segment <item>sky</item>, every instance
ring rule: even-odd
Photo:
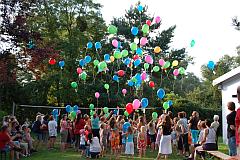
[[[140,0],[143,5],[148,5],[148,10],[151,15],[160,16],[162,20],[162,29],[166,29],[172,25],[176,25],[175,36],[172,43],[172,48],[178,48],[187,47],[188,55],[194,57],[195,65],[190,65],[187,69],[188,72],[194,72],[197,76],[201,78],[201,70],[200,72],[201,65],[206,65],[211,60],[215,62],[219,60],[223,55],[227,54],[233,56],[237,55],[236,47],[240,45],[240,31],[235,30],[232,24],[232,18],[236,16],[240,17],[240,12],[239,8],[240,4],[240,0],[170,0]],[[131,5],[135,5],[138,0],[95,0],[103,5],[102,12],[103,17],[108,25],[113,17],[120,17],[124,15],[126,9],[129,9]],[[190,45],[191,40],[195,40],[195,46],[191,48]]]

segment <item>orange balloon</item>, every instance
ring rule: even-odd
[[[162,51],[160,47],[158,46],[157,45],[154,49],[155,54],[156,53],[160,53]]]
[[[110,56],[110,61],[113,62],[114,62],[115,59],[114,56]]]

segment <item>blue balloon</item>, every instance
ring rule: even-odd
[[[62,60],[63,61],[59,61],[59,65],[60,67],[64,67],[65,66],[65,62]]]
[[[138,9],[139,12],[143,11],[143,6],[142,5],[138,5],[137,9]]]
[[[70,113],[72,109],[71,110],[71,105],[68,105],[65,107],[66,111],[66,112]]]
[[[115,109],[113,110],[113,114],[117,115],[118,111],[119,110]]]
[[[135,37],[138,33],[138,28],[136,27],[132,27],[131,30],[131,32]]]
[[[143,52],[141,48],[137,48],[136,52],[138,55],[142,55],[142,51]]]
[[[148,99],[146,98],[142,98],[141,103],[142,108],[146,108],[148,105]]]
[[[131,59],[130,58],[126,58],[124,61],[125,66],[126,65],[129,65],[131,63]]]
[[[157,96],[161,99],[163,99],[165,95],[165,91],[161,88],[157,91]]]
[[[215,66],[215,65],[213,61],[209,61],[207,66],[208,66],[209,69],[213,70]]]
[[[142,81],[141,76],[140,72],[139,74],[138,72],[135,76],[135,77],[139,83],[139,81]]]
[[[53,109],[52,114],[54,115],[58,115],[58,109]]]
[[[109,54],[105,54],[104,57],[105,62],[106,61],[110,61],[110,55]]]
[[[134,62],[134,66],[136,66],[136,67],[141,64],[141,60],[140,59],[136,59]]]
[[[73,111],[76,112],[77,112],[79,107],[77,106],[79,105],[74,105],[73,107]]]
[[[168,101],[169,106],[172,106],[173,105],[173,101],[171,100]]]
[[[134,84],[130,79],[128,82],[128,86],[132,87]]]
[[[100,49],[102,47],[100,42],[96,42],[95,44],[95,48],[98,49]]]
[[[119,40],[118,42],[118,48],[122,47],[121,46],[121,42]]]
[[[114,75],[113,78],[114,81],[119,82],[119,77],[116,75]]]
[[[92,42],[88,42],[87,45],[88,50],[89,49],[93,47],[93,46]]]
[[[86,63],[90,63],[92,59],[91,57],[87,55],[84,59],[84,60]]]
[[[128,122],[125,122],[122,127],[123,132],[127,132],[128,128],[132,125]]]
[[[79,65],[83,67],[85,64],[86,63],[84,59],[80,59],[79,61]]]
[[[136,88],[140,88],[141,86],[141,82],[136,82],[135,85]]]

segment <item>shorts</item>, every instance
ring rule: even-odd
[[[97,158],[97,156],[101,153],[99,152],[90,152],[91,158],[95,158],[93,159]]]
[[[54,138],[56,138],[56,136],[50,136],[49,139]]]
[[[67,143],[68,135],[68,131],[61,131],[60,133],[61,139],[61,143]]]
[[[11,151],[11,147],[8,145],[4,145],[6,146],[2,149],[1,150],[6,152],[10,152]]]
[[[36,133],[37,139],[37,140],[42,141],[43,139],[43,137],[42,133]]]
[[[156,141],[156,134],[152,135],[149,135],[150,139],[151,144],[152,143],[155,143]]]
[[[86,146],[81,144],[79,147],[80,150],[85,150],[86,148]]]
[[[217,146],[216,143],[205,143],[206,144],[203,144],[202,148],[204,149],[202,150],[212,151],[217,150]]]

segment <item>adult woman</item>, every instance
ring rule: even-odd
[[[67,145],[68,127],[67,120],[67,116],[68,115],[64,114],[60,122],[60,127],[61,127],[60,131],[61,139],[61,151],[65,151],[66,145]]]
[[[180,130],[180,134],[178,144],[178,148],[182,153],[183,148],[184,149],[185,155],[188,156],[187,153],[188,152],[189,152],[188,136],[188,128],[187,119],[185,117],[185,112],[179,112],[178,115],[179,121],[177,123],[177,128],[181,129]]]
[[[33,125],[32,130],[36,135],[37,136],[37,140],[35,144],[36,145],[35,147],[36,151],[38,147],[41,143],[43,139],[41,127],[42,125],[41,120],[42,122],[42,118],[41,115],[37,115],[36,118],[36,120]]]
[[[190,119],[189,123],[189,127],[191,131],[192,139],[192,143],[195,144],[196,144],[198,140],[198,136],[199,132],[198,127],[199,115],[197,111],[193,111],[192,113],[192,117]]]
[[[48,140],[48,123],[49,115],[45,115],[43,118],[41,129],[43,138],[43,142],[46,144]]]
[[[78,115],[77,113],[77,118],[74,123],[74,129],[75,143],[75,149],[77,150],[79,149],[80,139],[80,130],[83,129],[84,129],[85,124],[86,124],[83,118],[82,119],[82,115],[79,113]]]
[[[100,133],[99,135],[100,127],[100,120],[97,114],[95,113],[93,116],[92,120],[91,118],[92,129],[93,137],[97,136],[99,140],[100,138]]]
[[[171,119],[169,115],[165,115],[162,122],[163,122],[160,130],[161,136],[159,148],[159,153],[157,157],[158,160],[160,159],[162,153],[163,156],[164,154],[165,159],[167,159],[167,156],[172,153],[171,139],[172,125]]]
[[[49,140],[49,145],[48,147],[49,149],[54,148],[55,140],[56,142],[57,132],[57,123],[54,119],[52,115],[51,115],[49,119],[50,121],[48,123]]]

